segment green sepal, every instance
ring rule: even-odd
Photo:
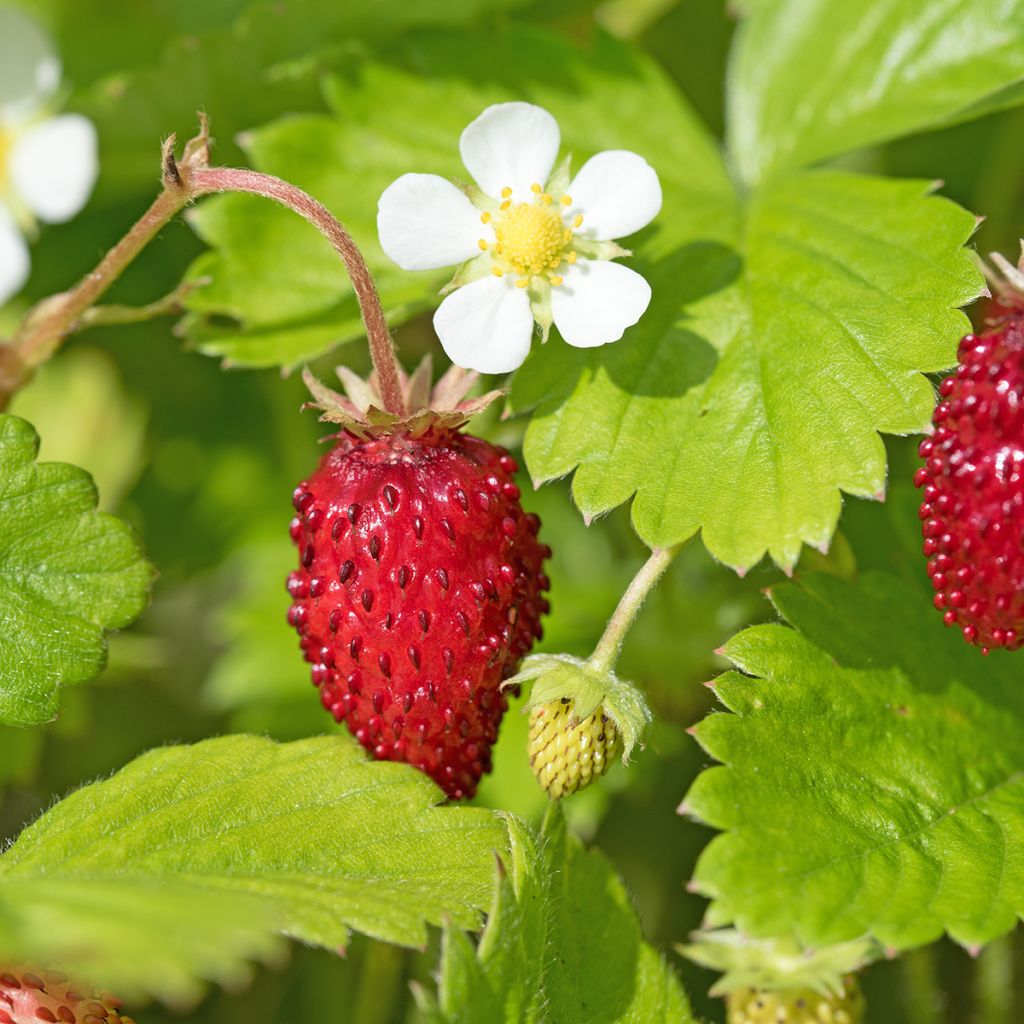
[[[840,997],[844,990],[844,977],[882,956],[883,951],[878,943],[865,938],[808,950],[791,938],[757,940],[735,929],[723,928],[692,933],[690,944],[677,946],[680,953],[700,965],[722,972],[722,976],[710,989],[710,995],[719,996],[744,988],[773,992],[810,988],[823,996]]]

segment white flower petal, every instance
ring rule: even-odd
[[[15,192],[24,205],[41,220],[51,223],[58,223],[68,220],[81,210],[90,195],[98,173],[97,140],[94,125],[82,116],[70,114],[53,118],[38,124],[17,138],[11,158],[10,173]]]
[[[61,77],[61,66],[49,39],[38,23],[16,7],[0,5],[0,120],[16,121],[31,114],[56,92]]]
[[[662,208],[662,192],[657,173],[640,155],[627,151],[616,150],[598,153],[582,166],[569,186],[568,193],[572,200],[569,216],[583,215],[583,223],[576,233],[586,238],[608,240],[625,237],[647,225]]]
[[[0,306],[19,291],[28,279],[30,268],[30,259],[28,247],[10,214],[0,205]]]
[[[492,275],[457,289],[444,300],[434,315],[434,327],[446,353],[453,363],[466,369],[493,374],[510,372],[522,364],[529,352],[533,333],[533,320],[527,290],[516,287],[509,276],[498,278]]]
[[[563,276],[563,285],[552,287],[551,298],[554,323],[567,344],[582,348],[596,347],[619,340],[626,329],[636,323],[647,309],[651,296],[651,287],[642,276],[629,268],[609,261],[581,261],[567,268]]]
[[[464,164],[482,190],[491,197],[498,198],[503,188],[512,187],[514,201],[523,201],[531,197],[530,186],[536,183],[542,185],[547,181],[557,156],[560,143],[559,127],[553,116],[541,107],[522,102],[510,102],[489,107],[463,131],[460,141],[460,151]]]
[[[480,212],[455,185],[438,175],[409,173],[402,176],[390,185],[381,196],[378,205],[377,227],[381,245],[388,257],[405,270],[427,270],[458,264],[480,254],[479,240],[493,241],[493,228],[480,222]]]

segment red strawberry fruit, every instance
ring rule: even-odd
[[[291,535],[299,550],[300,568],[289,576],[289,622],[296,628],[324,707],[377,758],[409,762],[431,776],[452,798],[473,796],[482,773],[491,770],[491,751],[508,700],[500,688],[541,634],[540,617],[548,608],[543,563],[551,551],[538,540],[539,518],[523,513],[513,476],[518,466],[507,452],[457,429],[480,404],[448,403],[448,409],[430,408],[410,417],[371,416],[309,379],[326,417],[345,426],[315,473],[295,490]]]
[[[1000,647],[1015,650],[1024,644],[1024,363],[1024,296],[1004,283],[1000,303],[1006,310],[982,334],[964,336],[959,349],[959,367],[940,384],[940,401],[933,414],[934,432],[918,448],[926,463],[915,475],[915,485],[925,488],[920,510],[929,575],[935,590],[934,605],[944,613],[945,624],[959,626],[966,640],[987,649]]]
[[[117,1001],[108,995],[100,996],[87,989],[71,984],[65,974],[53,971],[38,971],[21,966],[0,968],[0,1024],[39,1024],[43,1022],[71,1024],[132,1024],[132,1020],[120,1013]]]

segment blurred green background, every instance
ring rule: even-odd
[[[109,669],[97,684],[67,692],[62,719],[41,731],[0,731],[0,838],[8,838],[68,789],[112,771],[151,746],[239,729],[292,739],[333,727],[320,708],[285,617],[291,488],[316,464],[323,428],[301,411],[302,382],[274,371],[223,371],[214,360],[184,349],[171,318],[131,327],[95,329],[76,337],[18,398],[12,410],[33,421],[42,436],[42,457],[78,463],[96,476],[104,505],[134,523],[160,573],[150,610],[134,628],[112,639]],[[248,0],[23,0],[53,34],[64,61],[70,106],[94,118],[101,136],[101,178],[89,206],[73,223],[45,230],[34,248],[34,273],[26,292],[0,313],[0,334],[31,302],[69,286],[127,228],[156,192],[158,143],[170,130],[186,136],[200,107],[212,117],[217,162],[241,162],[236,135],[278,117],[327,109],[318,89],[318,69],[427,26],[471,25],[478,38],[518,23],[540,23],[577,38],[605,31],[634,41],[654,55],[716,133],[722,130],[725,59],[734,24],[730,3],[719,0],[580,0],[551,4],[476,1],[251,4]],[[766,564],[741,579],[712,562],[697,541],[677,561],[629,638],[620,669],[649,693],[657,724],[635,762],[567,803],[575,829],[613,858],[635,898],[647,935],[678,967],[697,1010],[710,1021],[723,1020],[721,1004],[705,996],[713,976],[671,952],[700,923],[704,903],[684,888],[709,831],[676,815],[675,808],[707,758],[684,732],[712,703],[704,683],[725,665],[713,652],[741,626],[773,614],[761,591],[777,577]],[[437,950],[412,953],[357,939],[344,958],[295,948],[289,962],[261,967],[246,991],[212,993],[187,1018],[202,1022],[394,1024],[415,1019],[408,980],[429,981]],[[1015,255],[1024,220],[1024,111],[1017,110],[859,155],[847,165],[882,173],[943,179],[944,193],[987,219],[977,234],[978,249]],[[574,509],[565,483],[525,492],[554,549],[552,606],[543,649],[586,655],[644,553],[623,509],[587,528]],[[972,991],[994,966],[946,944],[868,971],[870,1021],[972,1022]],[[910,480],[914,441],[891,440],[892,499],[884,506],[847,499],[840,537],[829,558],[813,555],[814,567],[840,572],[881,561],[921,580]],[[173,289],[202,245],[180,218],[133,265],[110,298],[143,304]],[[538,820],[545,802],[525,763],[525,719],[513,710],[503,729],[493,772],[477,800]],[[425,315],[400,330],[398,340],[407,366],[436,347]],[[492,415],[474,429],[514,449],[522,427]],[[365,370],[366,353],[352,344],[336,357]],[[150,1022],[180,1019],[180,1014],[152,1006],[138,1013]]]

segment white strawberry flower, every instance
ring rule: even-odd
[[[46,35],[36,23],[15,7],[0,6],[0,304],[20,290],[30,274],[30,257],[26,238],[34,235],[38,222],[59,223],[69,220],[83,207],[93,189],[98,169],[96,132],[90,121],[78,115],[53,115],[62,68]]]
[[[459,143],[462,160],[477,186],[459,186],[435,174],[405,174],[387,188],[379,200],[378,231],[384,252],[404,270],[429,270],[458,264],[458,270],[434,316],[434,326],[447,355],[456,365],[486,373],[506,373],[519,367],[529,353],[535,321],[545,341],[552,322],[568,344],[585,349],[614,342],[645,313],[651,297],[650,286],[640,274],[611,260],[630,253],[613,242],[646,226],[660,210],[662,197],[658,175],[640,155],[620,150],[602,152],[589,159],[570,182],[568,159],[555,168],[560,142],[559,125],[548,111],[525,102],[510,102],[489,107],[464,130]]]

